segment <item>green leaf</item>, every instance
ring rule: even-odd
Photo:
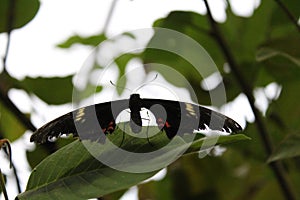
[[[35,78],[27,77],[21,81],[20,80],[21,89],[25,89],[28,93],[33,93],[48,104],[62,104],[67,103],[72,101],[72,97],[73,87],[72,81],[73,75],[69,75],[71,76],[61,77],[39,77]]]
[[[29,180],[26,191],[18,196],[19,199],[85,199],[99,197],[134,185],[154,175],[157,172],[143,173],[145,174],[133,173],[128,173],[115,170],[104,165],[94,158],[90,154],[80,141],[76,141],[59,150],[47,158],[37,166],[32,173]]]
[[[268,162],[271,162],[283,159],[295,157],[300,155],[300,134],[298,133],[296,134],[290,134],[277,146],[275,150],[270,157],[269,156]]]
[[[27,150],[26,152],[27,160],[31,168],[33,168],[37,166],[41,161],[51,154],[56,150],[63,147],[70,143],[74,141],[76,139],[69,137],[71,138],[62,138],[52,143],[53,142],[46,143],[41,145],[37,145],[34,150]]]
[[[69,48],[73,45],[75,44],[79,44],[91,46],[96,46],[100,44],[102,42],[107,39],[105,35],[103,34],[99,34],[101,35],[96,35],[92,36],[84,37],[77,35],[72,36],[68,38],[68,39],[61,43],[57,45],[58,47],[63,48]]]
[[[0,132],[3,137],[9,139],[11,142],[17,139],[21,136],[23,135],[26,130],[22,123],[19,122],[19,121],[14,114],[3,105],[1,101],[0,102]]]
[[[8,18],[11,24],[12,22],[12,27],[10,28],[14,29],[22,27],[32,20],[37,13],[39,9],[41,3],[37,0],[14,0],[16,1],[8,0],[0,0],[0,33],[3,32],[7,32],[8,20]],[[13,8],[11,19],[9,19],[10,9],[11,3],[13,3],[14,1],[14,10]]]
[[[141,167],[137,163],[133,164],[130,156],[121,156],[116,152],[116,147],[112,147],[109,143],[101,144],[85,140],[81,141],[76,141],[64,147],[48,157],[39,164],[33,171],[28,182],[26,191],[18,196],[19,199],[85,199],[97,197],[112,193],[129,187],[135,185],[148,178],[154,175],[158,170],[141,173],[132,173],[120,171],[111,168],[103,164],[93,157],[90,152],[96,157],[104,155],[108,155],[110,160],[118,161],[119,165],[128,169],[134,170]],[[187,143],[179,136],[174,137],[172,141],[169,140],[164,132],[158,132],[157,127],[149,127],[142,130],[143,136],[146,136],[146,130],[149,131],[151,146],[146,138],[135,137],[126,134],[124,138],[122,132],[118,129],[112,134],[107,136],[107,140],[109,140],[123,149],[130,152],[139,153],[151,152],[160,149],[168,144],[166,152],[153,158],[145,160],[154,165],[166,160],[172,155],[177,152],[187,148],[191,143]],[[232,142],[247,139],[245,136],[236,135],[234,136],[222,136],[217,144]],[[192,143],[192,147],[188,153],[194,151],[198,151],[205,139],[203,136],[197,136],[195,143]],[[191,137],[189,133],[186,137]]]

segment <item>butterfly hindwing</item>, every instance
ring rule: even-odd
[[[176,134],[191,133],[195,130],[203,130],[208,127],[213,130],[216,130],[228,132],[238,132],[242,129],[239,124],[230,118],[217,112],[213,111],[209,109],[195,104],[182,102],[173,101],[156,99],[142,99],[142,106],[148,109],[153,113],[156,118],[157,123],[160,128],[165,130],[167,135],[171,140]]]

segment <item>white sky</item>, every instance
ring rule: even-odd
[[[92,49],[87,47],[76,45],[69,49],[59,49],[54,46],[63,41],[73,34],[78,34],[87,36],[101,32],[109,10],[112,0],[101,1],[97,0],[42,0],[40,10],[34,19],[28,24],[22,28],[14,31],[11,40],[11,47],[8,59],[8,71],[14,76],[18,78],[22,78],[26,76],[62,76],[76,73],[82,66]],[[166,16],[171,10],[189,10],[201,13],[205,13],[203,2],[198,0],[119,0],[112,19],[107,31],[108,35],[115,35],[126,31],[143,28],[150,28],[155,19]],[[31,111],[32,108],[38,109],[40,114],[33,119],[37,126],[70,110],[70,105],[66,106],[49,106],[37,100],[33,102],[26,94],[18,91],[14,91],[9,94],[22,111]],[[13,158],[16,163],[24,163],[18,167],[19,174],[22,179],[22,188],[24,191],[30,170],[24,154],[26,148],[32,148],[32,145],[28,147],[29,133],[24,137],[13,144]],[[233,9],[238,13],[244,15],[251,15],[255,7],[259,4],[259,0],[243,0],[242,3],[238,0],[230,0],[234,3]],[[225,20],[224,5],[223,0],[214,0],[212,9],[215,18],[220,21]],[[3,56],[6,39],[6,34],[0,34],[0,55]],[[8,186],[10,198],[13,199],[17,194],[13,183]],[[122,199],[135,199],[136,194],[132,192]],[[5,172],[13,176],[11,172],[4,166],[2,161],[1,169]],[[2,70],[2,63],[0,63],[0,70]],[[9,176],[9,181],[14,181]],[[1,154],[0,159],[3,160]]]

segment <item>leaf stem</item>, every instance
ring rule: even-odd
[[[266,154],[269,155],[272,153],[272,145],[271,140],[263,121],[263,117],[255,105],[255,99],[252,93],[253,89],[246,81],[237,64],[231,51],[223,37],[215,20],[213,19],[211,11],[207,0],[204,0],[205,6],[206,6],[208,19],[213,32],[213,35],[228,62],[232,72],[241,87],[242,90],[246,96],[248,100],[252,110],[255,117],[255,123],[258,130],[260,134],[262,141],[263,141]],[[280,162],[274,162],[269,164],[276,177],[286,198],[290,200],[296,199],[293,193]]]

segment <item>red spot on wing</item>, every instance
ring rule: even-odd
[[[111,121],[106,128],[102,129],[102,130],[105,134],[109,134],[107,133],[111,134],[115,129],[115,122],[113,121]]]
[[[171,126],[166,120],[165,125],[165,127],[170,128]]]
[[[172,126],[168,123],[168,122],[161,118],[157,118],[157,123],[159,128],[161,129],[165,127],[168,128]]]

